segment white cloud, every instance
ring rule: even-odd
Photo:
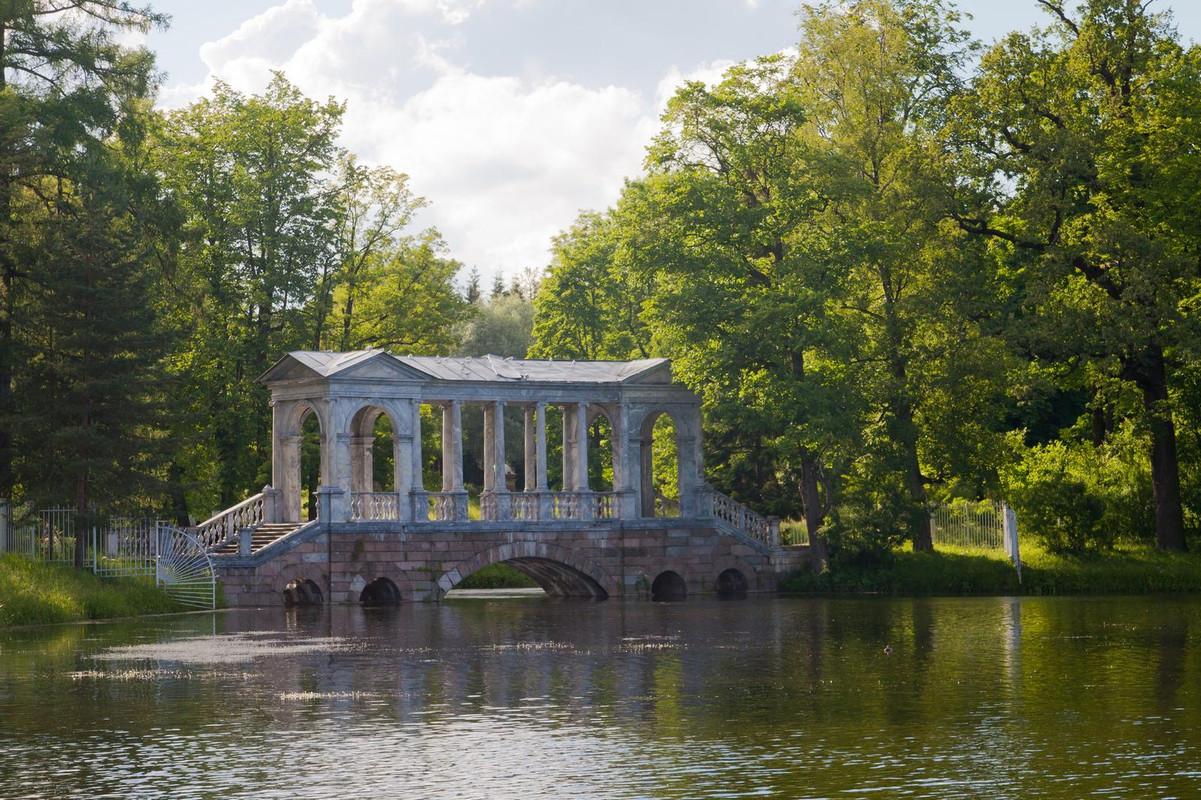
[[[163,94],[164,105],[182,105],[207,91],[217,76],[243,92],[261,91],[273,69],[281,70],[308,95],[348,100],[342,142],[367,162],[387,164],[410,175],[412,188],[432,202],[420,222],[437,226],[447,239],[453,256],[489,275],[499,269],[509,275],[527,266],[545,266],[551,237],[569,225],[581,209],[606,207],[617,199],[624,178],[640,173],[644,147],[659,126],[658,117],[667,98],[686,79],[718,80],[731,61],[711,62],[685,72],[674,68],[660,81],[654,97],[620,86],[587,87],[558,77],[543,77],[540,68],[529,67],[522,76],[477,74],[460,63],[463,44],[458,27],[484,0],[356,0],[346,16],[321,16],[312,0],[288,0],[247,21],[221,40],[205,44],[200,52],[210,74],[200,85],[174,87]]]

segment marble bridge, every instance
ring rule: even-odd
[[[758,514],[715,491],[703,479],[700,399],[672,380],[669,361],[585,362],[397,356],[378,349],[343,353],[308,351],[289,352],[259,379],[270,389],[273,412],[272,485],[194,528],[196,536],[210,552],[229,606],[336,602],[388,603],[439,599],[473,571],[503,561],[532,578],[551,595],[584,597],[639,596],[660,598],[773,591],[779,578],[805,565],[808,548],[780,546],[778,521]],[[667,501],[655,490],[652,433],[662,414],[674,423],[679,501]],[[474,515],[464,479],[463,407],[479,406],[483,414],[482,492]],[[301,462],[304,423],[312,416],[320,430],[320,476],[314,520],[303,513]],[[434,490],[425,486],[421,407],[441,415],[441,486]],[[601,455],[589,443],[589,427],[603,415],[609,426],[611,486],[589,486],[589,459]],[[392,470],[381,488],[373,455],[381,416],[390,422]],[[561,477],[552,491],[548,473],[548,415],[561,416]],[[520,426],[524,444],[523,475],[517,476],[506,461],[506,429]]]

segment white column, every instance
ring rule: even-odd
[[[275,479],[278,492],[279,522],[298,522],[302,520],[301,497],[303,479],[301,473],[301,455],[303,435],[281,435],[276,437],[275,444],[280,470]]]
[[[486,405],[483,410],[483,434],[484,444],[482,456],[483,485],[482,492],[488,493],[494,490],[494,474],[493,461],[495,450],[494,435],[494,420],[491,407]]]
[[[575,470],[575,491],[589,491],[588,464],[588,432],[587,403],[581,402],[576,404],[575,420],[576,432],[576,449],[574,454],[576,459]]]
[[[636,518],[639,514],[637,499],[638,464],[635,455],[636,449],[630,437],[630,414],[628,406],[620,402],[616,407],[612,425],[614,491],[618,493],[619,517],[624,518]]]
[[[508,492],[506,476],[506,455],[504,421],[504,413],[505,405],[504,401],[495,401],[488,410],[492,418],[492,433],[493,449],[492,462],[494,471],[493,476],[493,489],[497,492]]]
[[[464,490],[463,476],[462,443],[461,401],[453,400],[443,406],[443,492],[460,492]]]
[[[576,481],[575,472],[578,460],[575,454],[576,438],[578,429],[575,423],[577,404],[565,403],[562,407],[562,489],[565,492],[576,491]]]
[[[535,427],[535,406],[527,405],[524,410],[524,492],[533,492],[537,490],[537,459]]]
[[[546,437],[546,421],[548,406],[546,402],[538,402],[536,409],[536,461],[537,479],[536,487],[539,492],[549,492],[548,481],[547,450]]]
[[[357,493],[373,492],[373,450],[374,436],[352,435],[351,440],[351,456],[352,470],[350,486],[351,491]]]
[[[412,491],[423,491],[423,466],[420,401],[414,398],[410,405],[410,412],[411,446],[409,450],[409,460],[410,478],[409,485]]]

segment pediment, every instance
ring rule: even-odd
[[[257,379],[259,383],[269,385],[274,383],[311,380],[325,378],[322,374],[312,366],[304,363],[289,354],[283,357]]]
[[[665,385],[672,384],[672,378],[670,361],[666,359],[657,359],[657,362],[638,372],[622,379],[622,383],[628,384],[657,385]]]
[[[339,368],[330,378],[337,381],[357,380],[428,381],[429,376],[403,363],[384,351],[376,351],[374,354],[349,365]]]

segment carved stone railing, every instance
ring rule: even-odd
[[[601,519],[616,519],[620,517],[621,510],[620,501],[620,494],[616,492],[592,492],[591,497],[591,517]]]
[[[511,504],[511,518],[522,520],[537,520],[540,516],[540,498],[538,493],[532,492],[516,492],[508,494]]]
[[[468,496],[466,492],[430,492],[425,494],[428,498],[424,508],[417,508],[416,521],[462,521],[468,519]]]
[[[196,527],[194,535],[198,543],[208,552],[219,548],[231,541],[236,541],[241,530],[255,528],[273,516],[274,508],[266,508],[274,503],[274,492],[267,486],[264,491],[252,496],[232,507],[219,513]]]
[[[350,522],[387,521],[395,521],[400,519],[400,494],[393,492],[372,492],[368,493],[352,493],[350,504]]]
[[[760,515],[744,505],[721,493],[711,489],[707,491],[711,498],[710,512],[712,516],[749,537],[770,547],[779,546],[779,524],[778,520]]]
[[[585,518],[584,513],[590,509],[587,504],[589,492],[553,492],[551,496],[550,510],[553,519],[569,519],[576,520]]]

